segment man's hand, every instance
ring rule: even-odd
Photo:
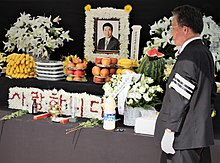
[[[170,131],[172,130],[166,129],[165,130],[163,137],[161,141],[161,147],[164,152],[168,154],[174,154],[175,152],[174,147],[173,149],[174,136],[174,132]]]

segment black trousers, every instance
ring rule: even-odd
[[[209,146],[204,148],[200,148],[184,150],[177,150],[174,155],[170,154],[166,154],[165,152],[162,152],[161,157],[160,163],[211,163],[211,154]]]

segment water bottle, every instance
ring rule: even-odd
[[[115,129],[116,114],[115,107],[116,109],[116,104],[114,98],[111,96],[109,96],[104,102],[104,117],[103,128],[106,130],[111,130]]]

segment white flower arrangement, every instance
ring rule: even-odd
[[[145,76],[142,74],[138,80],[134,78],[132,79],[132,83],[129,88],[126,101],[126,105],[128,106],[137,107],[141,107],[145,109],[148,109],[157,105],[161,103],[160,99],[157,97],[157,93],[162,93],[163,91],[163,89],[158,85],[153,85],[154,80],[152,78]],[[110,81],[105,83],[103,86],[104,92],[104,96],[108,96],[112,94],[114,92],[118,85],[120,85],[122,81],[123,75],[119,74],[120,75],[112,75],[112,77]]]
[[[90,61],[95,62],[95,58],[98,57],[107,57],[110,55],[106,53],[95,53],[95,48],[94,43],[95,37],[94,39],[95,27],[95,23],[94,19],[96,18],[101,19],[105,19],[109,20],[114,19],[118,19],[120,24],[118,32],[119,37],[120,47],[119,54],[117,53],[111,53],[112,58],[113,57],[120,58],[127,58],[128,56],[129,50],[128,52],[129,37],[130,31],[129,26],[129,22],[128,20],[130,11],[128,11],[120,9],[109,8],[107,7],[103,8],[91,9],[91,5],[90,8],[85,11],[86,16],[85,23],[85,27],[84,50],[85,58],[86,58]]]
[[[7,31],[6,35],[7,41],[3,42],[4,44],[4,48],[6,52],[21,52],[32,55],[33,57],[38,58],[49,58],[49,54],[57,48],[61,47],[64,45],[64,41],[70,41],[74,40],[69,36],[69,31],[64,31],[64,29],[60,27],[56,27],[53,23],[57,23],[58,25],[61,18],[57,17],[51,21],[51,15],[50,17],[46,17],[42,16],[33,17],[32,18],[30,14],[22,13],[21,12],[20,16],[10,29]]]
[[[170,56],[174,57],[176,50],[177,52],[178,47],[175,46],[173,41],[172,40],[171,29],[170,29],[172,17],[168,18],[164,17],[164,18],[159,20],[159,21],[154,23],[150,28],[150,35],[155,37],[150,38],[152,39],[148,41],[147,40],[146,46],[143,51],[144,55],[146,55],[148,51],[149,50],[155,48],[159,51],[165,54],[165,56],[170,57]],[[220,44],[219,46],[220,38],[220,26],[214,22],[211,16],[206,17],[204,14],[203,18],[204,24],[204,28],[202,34],[201,32],[201,36],[203,39],[205,44],[209,47],[211,52],[212,52],[216,65],[218,72],[220,69],[220,63],[219,65],[220,57]]]

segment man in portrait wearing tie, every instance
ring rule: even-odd
[[[106,37],[101,38],[98,42],[98,48],[96,49],[101,50],[119,50],[119,42],[117,38],[116,38],[112,35],[113,29],[113,28],[112,24],[111,24],[107,22],[107,23],[104,24],[102,28],[103,30],[104,36]]]

